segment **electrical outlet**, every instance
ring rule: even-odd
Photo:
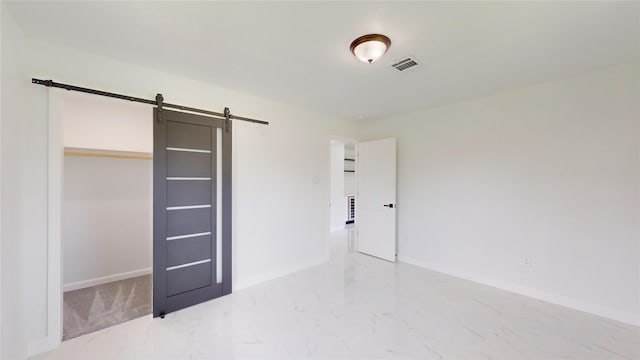
[[[532,267],[532,258],[529,256],[525,256],[523,259],[524,265],[528,267]]]

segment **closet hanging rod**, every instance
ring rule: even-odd
[[[97,95],[146,104],[160,106],[164,108],[171,108],[179,110],[215,116],[225,119],[226,117],[224,113],[217,112],[179,105],[163,102],[160,105],[156,100],[152,100],[114,93],[72,85],[54,82],[53,80],[44,80],[32,78],[32,83],[49,87],[61,88],[70,91],[75,91]],[[269,125],[269,122],[229,114],[229,119],[238,120],[264,125]]]
[[[137,155],[129,154],[123,154],[104,152],[96,152],[74,151],[69,151],[65,150],[64,153],[65,156],[84,157],[109,158],[123,159],[144,160],[153,160],[152,154],[145,155],[141,154]]]

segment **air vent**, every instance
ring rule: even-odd
[[[394,63],[391,66],[399,71],[403,71],[417,66],[419,65],[417,61],[413,58],[411,57],[407,57]]]

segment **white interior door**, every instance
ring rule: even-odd
[[[357,143],[357,171],[356,222],[358,238],[357,245],[358,251],[363,253],[394,262],[396,258],[396,138],[390,138],[379,140]]]

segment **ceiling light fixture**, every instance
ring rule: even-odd
[[[379,34],[367,34],[359,37],[352,42],[350,46],[351,51],[361,62],[372,63],[386,53],[391,44],[391,40],[387,36]]]

